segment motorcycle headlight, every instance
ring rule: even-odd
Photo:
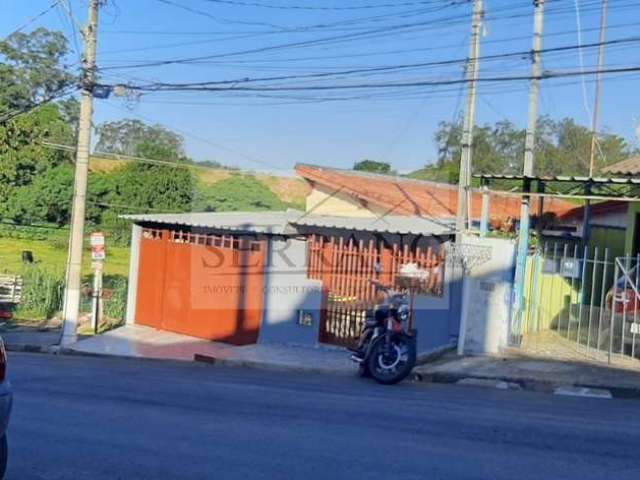
[[[409,318],[409,307],[406,305],[401,305],[398,310],[398,317],[401,322],[406,322]]]

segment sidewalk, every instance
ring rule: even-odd
[[[82,340],[73,345],[65,351],[72,353],[95,355],[109,355],[134,358],[163,359],[186,361],[199,361],[219,365],[237,366],[275,370],[283,370],[353,375],[356,369],[346,350],[324,347],[309,347],[285,345],[257,345],[237,346],[209,341],[137,325],[129,325],[108,332],[104,334]]]
[[[549,360],[534,356],[528,356],[520,354],[497,357],[459,357],[455,355],[448,355],[434,363],[416,367],[415,371],[423,380],[442,383],[482,384],[482,382],[501,388],[517,388],[545,392],[554,392],[559,389],[571,387],[584,387],[592,389],[607,389],[614,397],[640,398],[640,370],[615,367],[600,363],[583,361]]]

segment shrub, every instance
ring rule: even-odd
[[[104,316],[110,319],[119,321],[120,322],[125,318],[127,299],[127,278],[120,276],[106,276],[103,280],[103,288],[105,288],[113,290],[113,296],[109,299],[104,301]]]
[[[62,274],[45,270],[35,265],[25,266],[22,274],[23,278],[23,289],[21,302],[16,312],[16,316],[20,318],[31,319],[49,319],[62,309],[64,289],[64,279]]]

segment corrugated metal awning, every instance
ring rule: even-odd
[[[437,220],[414,216],[401,216],[393,215],[371,218],[364,217],[360,218],[356,217],[307,215],[291,222],[295,226],[331,228],[356,231],[389,233],[396,234],[431,235],[449,235],[455,233],[454,219]]]
[[[122,215],[123,218],[137,222],[143,222],[174,225],[180,225],[246,233],[279,234],[297,233],[291,230],[289,223],[292,219],[299,217],[303,213],[298,211],[287,211],[285,212],[208,212],[186,213],[150,214]]]
[[[451,235],[455,233],[453,219],[437,220],[414,216],[403,216],[391,215],[379,217],[351,217],[316,215],[307,215],[303,212],[291,210],[284,212],[235,212],[147,214],[123,215],[123,218],[139,223],[148,223],[172,225],[180,225],[237,232],[282,235],[294,235],[299,233],[301,227],[312,227],[364,232],[423,235]]]
[[[521,175],[499,174],[474,174],[473,177],[476,178],[490,180],[527,180],[549,182],[571,182],[582,183],[605,184],[623,184],[640,185],[640,178],[622,177],[599,177],[577,176],[529,176]]]

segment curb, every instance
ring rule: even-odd
[[[565,389],[582,389],[594,391],[608,391],[612,398],[640,400],[640,387],[625,387],[579,383],[561,383],[543,380],[527,378],[499,377],[437,372],[429,373],[412,372],[411,381],[426,383],[454,384],[465,386],[489,387],[504,390],[521,390],[552,394]],[[356,374],[356,370],[325,367],[297,366],[287,364],[267,363],[253,360],[225,359],[202,354],[195,354],[192,361],[211,365],[246,368],[257,370],[349,376]],[[118,358],[129,360],[187,362],[191,360],[183,360],[141,357],[129,355],[119,355],[104,353],[85,352],[67,348],[63,348],[58,345],[8,344],[4,346],[8,352],[16,352],[80,356],[103,358]]]
[[[497,377],[436,372],[426,374],[415,372],[414,379],[421,382],[470,385],[476,382],[499,383],[511,385],[516,385],[522,390],[544,393],[554,394],[558,389],[571,388],[580,388],[592,390],[608,390],[613,398],[636,399],[640,399],[640,387],[622,387],[603,385],[586,384],[577,382],[568,384],[536,379],[527,378]],[[494,388],[502,388],[498,386]]]
[[[57,354],[61,353],[61,348],[57,345],[46,345],[24,344],[6,344],[5,347],[7,351],[12,352],[38,353],[49,354]]]
[[[293,366],[295,365],[272,363],[267,363],[251,360],[229,359],[224,359],[208,355],[200,354],[195,354],[193,359],[194,361],[219,366],[238,367],[259,370],[287,372],[321,374],[329,374],[347,376],[353,375],[356,371],[326,367]]]

